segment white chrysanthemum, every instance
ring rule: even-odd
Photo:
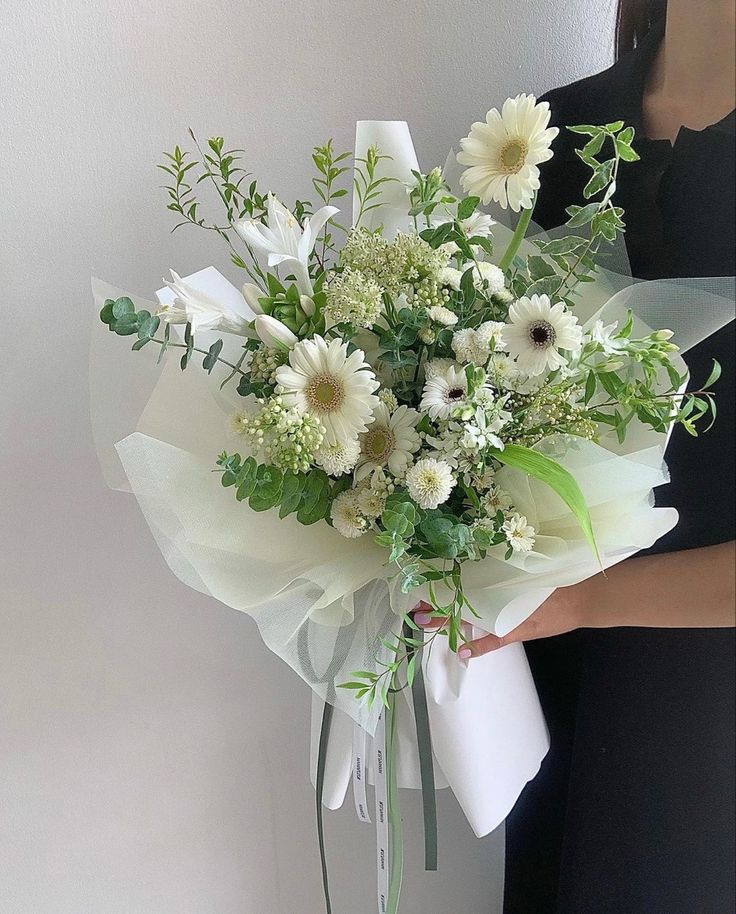
[[[581,346],[582,330],[576,317],[566,310],[564,303],[551,304],[549,297],[545,295],[532,295],[531,298],[523,297],[514,302],[509,311],[509,323],[505,326],[503,334],[510,355],[516,359],[519,368],[530,376],[538,376],[549,370],[555,370],[567,364],[567,360],[559,350],[573,352]]]
[[[398,401],[392,390],[385,388],[381,390],[377,395],[379,399],[387,408],[392,413],[398,406]]]
[[[503,333],[505,325],[502,321],[484,321],[475,332],[475,344],[486,357],[493,352],[499,352],[506,348],[506,342],[503,337]]]
[[[461,270],[448,266],[442,269],[438,275],[438,282],[442,285],[448,286],[456,291],[459,291],[461,279],[463,274]]]
[[[425,378],[428,380],[446,372],[448,368],[454,364],[452,360],[444,358],[436,358],[427,362],[424,369],[425,373]]]
[[[551,144],[558,133],[558,128],[549,128],[550,112],[548,102],[538,103],[533,95],[521,94],[504,102],[501,112],[494,108],[487,113],[485,122],[477,122],[472,125],[469,135],[461,140],[462,151],[457,155],[457,162],[467,167],[459,179],[466,193],[480,196],[484,204],[494,200],[504,208],[510,206],[515,212],[531,206],[535,192],[540,186],[538,165],[552,157]]]
[[[533,548],[535,540],[535,530],[533,526],[529,525],[526,517],[517,513],[515,513],[503,523],[502,528],[508,542],[515,552],[530,552]]]
[[[486,289],[489,295],[497,295],[505,289],[505,273],[496,265],[486,261],[482,261],[477,264],[474,275],[480,274],[480,279],[487,283]],[[476,279],[476,285],[482,284]]]
[[[473,268],[473,277],[474,285],[479,289],[484,286],[486,280],[485,288],[488,295],[495,296],[503,295],[506,291],[505,282],[505,275],[498,265],[485,261],[481,261]],[[449,266],[440,271],[438,279],[441,284],[449,287],[456,291],[460,290],[462,276],[471,266],[470,262],[461,270]]]
[[[379,403],[374,411],[373,421],[366,432],[360,436],[360,455],[355,474],[356,481],[362,479],[377,469],[386,467],[393,476],[401,477],[421,443],[421,439],[415,427],[420,419],[419,413],[403,404],[391,413],[384,403]]]
[[[407,471],[406,478],[406,484],[410,497],[421,507],[425,509],[432,509],[437,507],[448,499],[455,483],[452,468],[445,461],[432,458],[422,458]]]
[[[427,315],[431,321],[445,327],[454,326],[458,321],[458,316],[451,310],[443,306],[431,306],[427,311]]]
[[[466,403],[468,388],[465,372],[461,366],[451,364],[443,371],[433,372],[431,376],[426,378],[422,399],[419,408],[421,412],[425,412],[433,419],[442,419],[450,417],[454,409]]]
[[[348,345],[337,338],[327,342],[321,335],[311,339],[299,341],[289,353],[289,364],[278,368],[275,373],[278,389],[287,405],[292,405],[304,413],[310,413],[325,426],[327,443],[350,441],[365,431],[372,420],[372,414],[379,401],[373,392],[380,386],[360,349],[348,354]]]
[[[356,494],[353,490],[348,490],[339,494],[332,503],[330,514],[334,528],[343,536],[349,538],[358,538],[368,529],[368,521],[361,511]]]
[[[357,439],[351,439],[346,441],[325,442],[316,453],[315,458],[318,465],[330,476],[340,476],[353,470],[360,454],[360,446]]]
[[[475,351],[475,331],[471,328],[466,328],[456,331],[453,335],[451,345],[458,362],[465,363],[472,362]]]

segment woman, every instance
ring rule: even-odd
[[[719,914],[734,910],[734,636],[734,562],[734,342],[733,323],[686,354],[694,384],[706,380],[714,356],[724,367],[718,389],[718,418],[714,429],[695,442],[676,429],[667,455],[673,482],[658,494],[658,502],[678,508],[681,522],[655,549],[578,586],[558,590],[528,621],[504,639],[488,636],[470,646],[475,656],[512,641],[524,641],[551,730],[552,748],[537,779],[529,785],[507,822],[506,914]],[[580,198],[586,170],[573,151],[580,139],[563,126],[624,120],[636,128],[641,161],[621,170],[616,200],[626,209],[626,239],[633,275],[642,277],[735,275],[734,150],[734,0],[670,0],[665,19],[665,4],[620,0],[616,64],[606,72],[548,94],[553,121],[562,128],[553,158],[545,167],[535,218],[546,229],[565,222],[564,206]]]

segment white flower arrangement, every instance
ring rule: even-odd
[[[225,151],[220,138],[210,140],[210,151],[230,194],[228,245],[241,238],[247,254],[231,256],[250,278],[227,306],[172,274],[172,300],[155,313],[136,311],[129,299],[107,300],[100,317],[118,335],[137,334],[136,349],[151,342],[184,349],[182,368],[199,351],[207,371],[224,364],[245,404],[230,420],[230,434],[245,441],[247,455],[223,453],[217,462],[223,481],[259,511],[275,508],[304,524],[325,523],[349,540],[372,536],[396,566],[404,591],[441,581],[455,597],[450,604],[433,604],[454,649],[463,641],[461,618],[474,613],[461,586],[462,565],[492,556],[513,560],[534,550],[538,532],[497,483],[496,472],[509,465],[550,484],[577,518],[595,551],[587,508],[574,478],[534,448],[547,438],[599,440],[613,429],[622,441],[632,420],[662,431],[677,421],[692,431],[713,405],[707,386],[674,408],[683,381],[669,361],[676,349],[665,330],[632,339],[632,320],[584,329],[574,309],[596,269],[595,255],[623,230],[622,210],[612,202],[620,163],[635,161],[632,130],[621,123],[572,128],[590,138],[582,157],[593,173],[583,195],[591,202],[570,208],[569,229],[586,231],[522,248],[540,178],[538,165],[550,158],[557,129],[549,127],[549,107],[521,94],[473,125],[458,155],[466,197],[455,196],[437,168],[425,175],[415,170],[407,193],[405,226],[389,235],[362,224],[395,177],[381,171],[388,159],[375,146],[355,162],[356,220],[352,228],[341,228],[335,203],[347,191],[336,186],[349,168],[329,143],[314,150],[321,207],[314,212],[303,202],[290,211],[277,197],[237,183],[236,154]],[[383,672],[358,673],[357,699],[385,700],[413,646],[397,638],[398,659]],[[194,196],[183,196],[189,164],[178,146],[163,167],[173,178],[171,208],[199,226]],[[494,219],[478,207],[491,201],[521,213],[516,231],[501,257],[494,256]],[[202,331],[219,331],[245,340],[239,362],[224,359],[222,339],[200,351],[196,342]],[[185,324],[183,343],[170,337],[170,324]]]
[[[201,446],[209,447],[212,425],[205,422],[194,458],[167,443],[173,413],[197,419],[174,398],[171,372],[165,372],[162,442],[138,433],[119,443],[139,457],[125,467],[157,536],[168,539],[175,573],[191,567],[224,602],[256,613],[268,644],[307,680],[326,705],[315,781],[323,783],[331,706],[339,706],[367,729],[385,705],[384,778],[395,778],[394,694],[414,684],[422,650],[446,636],[448,652],[462,652],[471,622],[492,625],[527,582],[567,583],[567,561],[579,576],[594,574],[610,556],[599,552],[584,494],[570,468],[591,477],[590,456],[603,468],[593,495],[613,485],[611,463],[621,468],[619,489],[629,499],[631,477],[644,467],[617,454],[631,427],[661,454],[673,422],[695,435],[699,421],[715,413],[712,390],[719,366],[699,391],[682,392],[687,377],[668,330],[639,330],[632,313],[606,323],[586,295],[586,283],[596,283],[596,256],[624,230],[623,210],[613,202],[619,165],[636,161],[633,130],[622,123],[570,128],[588,138],[580,157],[593,172],[583,191],[585,206],[570,206],[566,235],[526,240],[540,178],[539,165],[553,155],[549,107],[521,94],[473,125],[458,155],[466,197],[454,194],[437,167],[425,175],[409,165],[392,175],[389,158],[374,145],[354,158],[352,228],[334,204],[346,195],[347,153],[336,154],[331,141],[313,150],[319,208],[298,201],[291,210],[272,193],[262,193],[219,136],[210,139],[198,162],[177,147],[160,166],[169,177],[169,207],[183,223],[206,228],[225,239],[234,265],[249,277],[241,288],[172,275],[158,308],[137,308],[129,297],[105,298],[100,317],[110,331],[178,359],[183,371],[198,357],[206,373],[222,372],[214,399],[205,375],[206,405],[222,409],[224,386],[239,404],[222,432],[242,443],[241,453],[221,452],[214,469],[248,511],[214,498],[208,473],[201,476]],[[638,515],[620,529],[618,503],[604,511],[596,500],[596,530],[616,528],[613,555],[631,552]],[[226,207],[228,224],[205,222],[194,189],[207,178]],[[499,257],[501,230],[480,205],[491,201],[521,214]],[[442,623],[432,634],[419,633],[409,610],[422,598]],[[663,471],[635,486],[649,522],[651,488],[665,478]],[[387,910],[397,911],[401,866],[389,881]],[[386,793],[389,822],[398,823],[394,784]],[[401,843],[393,824],[392,850]]]

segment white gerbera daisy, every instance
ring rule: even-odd
[[[324,442],[315,455],[316,462],[329,476],[340,476],[353,470],[360,454],[360,446],[357,439],[351,439],[346,441]]]
[[[535,192],[540,186],[538,165],[552,157],[550,145],[558,133],[558,128],[549,128],[550,110],[547,102],[537,104],[534,95],[521,94],[504,102],[501,112],[494,108],[487,113],[485,122],[477,122],[473,124],[469,135],[461,140],[462,151],[457,155],[457,161],[462,165],[468,166],[459,179],[466,193],[479,196],[485,205],[493,199],[504,208],[510,206],[515,212],[531,206]]]
[[[373,392],[380,386],[360,349],[348,354],[347,344],[336,338],[328,342],[320,335],[312,339],[302,340],[295,344],[289,354],[289,364],[279,367],[275,373],[278,390],[286,405],[293,406],[303,413],[308,413],[321,421],[325,428],[327,443],[347,442],[366,430],[372,419],[373,412],[379,401]]]
[[[535,529],[528,522],[526,517],[515,512],[503,523],[502,528],[508,542],[515,552],[530,552],[533,548],[535,540]]]
[[[515,358],[520,369],[530,376],[538,376],[549,370],[555,370],[567,364],[567,360],[559,350],[573,352],[581,346],[582,330],[576,317],[566,310],[564,303],[551,304],[549,297],[545,295],[532,295],[531,298],[523,297],[514,302],[509,311],[509,323],[504,327],[503,336],[511,356]]]
[[[339,493],[332,503],[330,514],[334,528],[342,535],[347,538],[359,538],[368,528],[368,521],[361,511],[356,494],[354,490],[349,490]]]
[[[426,378],[422,399],[419,408],[421,412],[425,412],[433,419],[442,419],[449,418],[455,408],[466,403],[468,390],[467,379],[463,367],[456,364],[451,364],[443,371],[434,372]]]
[[[458,317],[453,311],[446,307],[440,305],[436,305],[427,309],[427,315],[431,321],[440,325],[448,327],[455,325],[458,321]]]
[[[410,497],[421,507],[425,509],[432,509],[447,501],[455,484],[455,480],[450,465],[445,461],[432,458],[422,458],[407,471],[406,478],[406,484]]]
[[[419,412],[402,404],[392,413],[384,403],[379,403],[374,411],[373,421],[366,432],[360,436],[360,455],[355,473],[356,480],[361,480],[376,470],[386,466],[394,477],[401,477],[421,443],[421,439],[415,427],[420,419]]]

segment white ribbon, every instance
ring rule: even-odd
[[[368,775],[367,756],[367,731],[355,722],[353,723],[352,772],[353,795],[356,813],[359,820],[366,823],[372,822],[368,813],[367,792],[366,788]]]
[[[381,713],[379,717],[374,740],[374,767],[375,789],[377,876],[377,897],[379,914],[386,914],[390,880],[389,863],[388,791],[386,765],[385,715]]]

